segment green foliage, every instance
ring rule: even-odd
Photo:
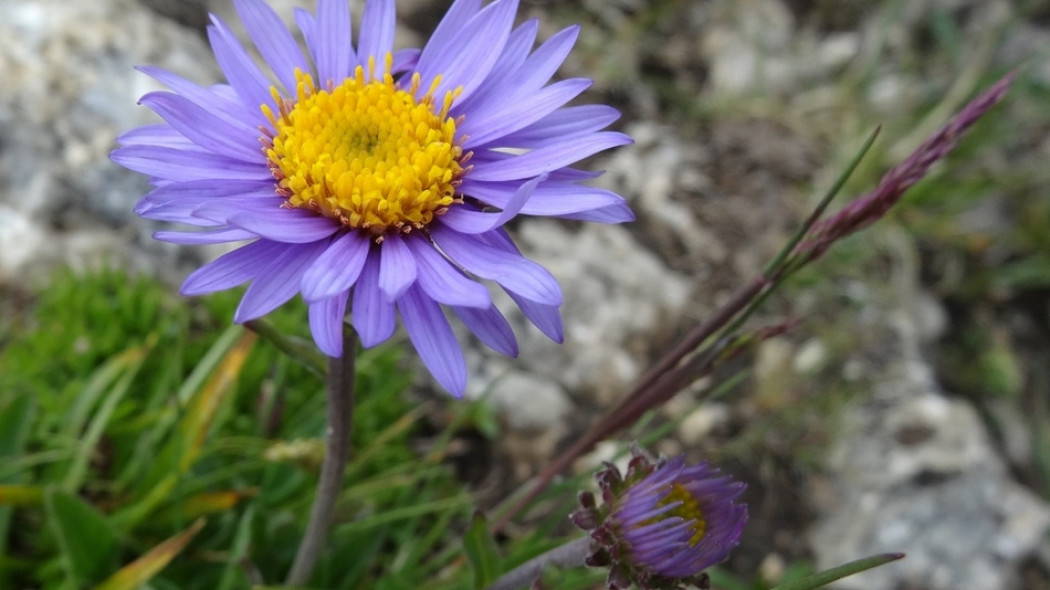
[[[73,588],[134,588],[147,581],[150,588],[229,590],[283,579],[293,559],[313,497],[325,426],[322,384],[318,376],[243,328],[229,324],[239,294],[225,293],[198,300],[179,299],[165,286],[109,268],[83,275],[65,271],[56,275],[29,311],[4,325],[0,338],[0,516],[0,587]],[[319,588],[468,588],[471,567],[458,559],[473,503],[441,460],[453,433],[438,433],[438,447],[422,458],[412,446],[425,409],[404,396],[410,381],[397,346],[386,346],[359,353],[352,456],[330,539],[310,584]],[[282,332],[307,339],[304,305],[287,305],[268,319]],[[435,582],[438,572],[452,573],[448,581]]]
[[[474,590],[481,590],[496,580],[501,570],[500,565],[501,561],[496,544],[489,531],[489,522],[482,513],[476,512],[464,539],[464,549],[474,571]]]

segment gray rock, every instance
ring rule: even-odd
[[[8,213],[0,227],[0,281],[16,276],[23,281],[59,262],[90,262],[101,257],[126,259],[128,240],[150,241],[146,224],[129,225],[133,203],[147,188],[144,178],[113,165],[107,157],[117,133],[157,119],[144,108],[134,106],[140,95],[160,87],[132,68],[139,64],[153,64],[175,70],[201,83],[217,80],[217,71],[200,37],[130,0],[78,3],[55,0],[8,0],[0,4],[0,68],[3,75],[0,96],[0,206]],[[141,256],[131,261],[142,268],[155,265]],[[155,253],[163,248],[150,245]]]
[[[466,352],[471,373],[467,396],[492,395],[513,426],[518,414],[532,416],[541,409],[528,407],[538,398],[502,392],[501,380],[509,380],[511,390],[520,389],[522,370],[530,375],[541,375],[548,384],[540,398],[553,427],[565,420],[568,400],[589,397],[605,403],[618,398],[643,369],[642,358],[648,350],[647,342],[635,338],[650,333],[677,317],[688,301],[689,282],[640,245],[625,226],[588,224],[575,227],[554,220],[527,219],[511,232],[523,253],[552,272],[559,280],[563,293],[562,313],[566,340],[559,346],[534,328],[502,292],[493,296],[518,336],[520,352],[518,359],[506,359],[476,343]],[[460,330],[461,341],[469,341],[464,330]]]
[[[875,390],[873,400],[854,409],[845,420],[843,437],[829,462],[830,480],[816,500],[825,514],[810,536],[821,568],[832,567],[860,557],[885,552],[904,552],[908,556],[903,561],[846,579],[835,586],[844,589],[889,590],[903,586],[933,590],[967,588],[997,590],[1015,587],[1014,572],[1019,561],[1035,552],[1050,524],[1050,509],[1031,492],[1011,480],[1003,462],[994,451],[977,413],[967,403],[946,398],[920,373],[888,379]]]
[[[866,306],[887,330],[880,347],[882,370],[869,392],[845,416],[828,462],[826,477],[812,486],[818,518],[809,535],[819,568],[833,567],[854,559],[883,552],[905,552],[907,559],[839,582],[837,589],[891,590],[904,587],[943,590],[966,588],[1005,590],[1015,587],[1019,563],[1036,552],[1050,525],[1050,506],[1013,479],[975,410],[965,401],[945,396],[922,355],[921,348],[941,331],[941,318],[920,322],[922,316],[943,314],[931,310],[932,301],[915,286],[915,268],[900,270],[890,289],[898,307],[890,312],[878,311],[879,291],[870,291]]]

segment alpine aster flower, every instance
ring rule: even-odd
[[[633,582],[646,589],[678,588],[683,583],[703,587],[703,570],[724,560],[737,544],[747,518],[747,506],[734,501],[747,486],[723,475],[705,462],[689,467],[681,456],[654,464],[642,454],[635,452],[625,479],[614,465],[598,473],[604,504],[599,509],[591,493],[580,494],[582,508],[572,515],[573,522],[590,532],[596,550],[587,561],[590,566],[610,566],[609,588],[626,588]]]
[[[233,319],[240,323],[265,315],[300,292],[308,305],[310,329],[319,348],[330,356],[342,355],[342,323],[348,306],[362,344],[369,348],[391,337],[398,311],[415,350],[441,385],[458,396],[465,388],[467,368],[444,311],[451,310],[484,343],[505,355],[517,355],[517,341],[482,279],[503,288],[544,335],[561,342],[560,288],[549,272],[521,255],[501,226],[520,213],[615,223],[634,217],[619,194],[579,184],[598,175],[570,167],[580,159],[631,141],[623,134],[602,130],[620,116],[616,109],[601,105],[564,107],[591,84],[586,78],[548,83],[577,38],[577,26],[561,31],[532,51],[538,27],[535,20],[513,27],[519,1],[455,0],[424,48],[393,51],[394,0],[367,0],[355,44],[347,0],[318,0],[316,16],[300,9],[294,14],[304,48],[263,0],[235,0],[236,10],[269,72],[259,67],[224,22],[213,16],[207,35],[227,83],[204,88],[170,72],[150,67],[141,69],[173,90],[146,94],[140,102],[155,111],[165,123],[140,127],[121,136],[111,159],[125,167],[148,175],[155,188],[137,204],[136,212],[145,218],[197,226],[205,231],[160,231],[155,238],[181,244],[249,242],[194,271],[181,286],[182,294],[199,295],[250,282]]]

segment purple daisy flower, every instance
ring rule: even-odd
[[[562,341],[561,290],[550,272],[522,256],[501,226],[519,214],[615,223],[634,219],[621,196],[580,182],[600,175],[570,167],[580,159],[632,141],[621,133],[602,130],[619,117],[617,110],[603,105],[564,107],[592,83],[585,79],[550,80],[575,42],[579,27],[564,29],[533,50],[538,26],[534,19],[513,27],[519,1],[456,0],[423,48],[394,51],[395,1],[368,0],[355,44],[347,0],[318,0],[316,16],[299,9],[294,15],[306,51],[263,0],[235,0],[235,7],[272,77],[257,65],[224,22],[213,16],[207,34],[227,83],[204,88],[166,70],[141,68],[173,91],[147,93],[141,100],[165,121],[123,134],[111,159],[125,167],[148,175],[154,188],[135,207],[141,217],[201,227],[205,231],[160,231],[156,239],[183,244],[249,242],[192,272],[181,287],[183,295],[200,295],[250,282],[233,319],[240,323],[265,315],[300,292],[308,305],[310,329],[319,348],[330,356],[342,355],[341,327],[347,308],[364,347],[373,347],[392,336],[397,312],[422,360],[441,385],[457,396],[465,390],[466,364],[444,312],[450,309],[484,344],[506,355],[517,355],[517,342],[507,321],[493,303],[487,282],[504,289],[533,324],[555,341]]]
[[[703,570],[724,560],[737,544],[747,519],[747,506],[734,501],[747,487],[704,462],[687,467],[682,456],[653,465],[643,454],[636,453],[631,462],[626,479],[611,465],[597,475],[603,492],[604,506],[598,508],[591,494],[581,494],[582,509],[572,515],[574,522],[591,533],[595,550],[587,563],[597,566],[610,566],[609,588],[626,588],[633,582],[644,588],[676,588],[683,584],[701,585]]]

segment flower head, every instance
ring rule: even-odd
[[[263,316],[301,292],[308,305],[310,329],[318,346],[329,356],[342,355],[342,323],[348,307],[363,346],[371,347],[391,337],[398,312],[415,349],[440,384],[457,396],[465,390],[466,364],[444,313],[449,309],[484,343],[503,354],[517,355],[517,344],[508,322],[492,302],[489,283],[504,289],[532,323],[554,340],[562,341],[561,290],[549,272],[521,255],[501,226],[519,214],[609,222],[631,221],[633,215],[620,195],[580,183],[598,175],[570,167],[582,158],[631,141],[624,134],[602,130],[620,116],[616,110],[602,105],[564,106],[590,85],[589,79],[570,79],[549,83],[576,39],[578,27],[564,29],[533,50],[538,26],[535,20],[513,27],[518,0],[497,0],[482,8],[480,0],[455,0],[424,48],[393,51],[395,9],[393,0],[368,0],[355,44],[347,0],[318,0],[316,15],[300,10],[294,16],[304,47],[262,0],[235,0],[235,7],[268,72],[257,65],[224,22],[213,16],[207,33],[226,83],[204,88],[164,69],[142,68],[173,91],[148,93],[140,100],[165,121],[124,133],[111,159],[149,177],[155,188],[138,203],[135,212],[146,218],[195,226],[205,231],[160,231],[156,239],[183,244],[249,242],[192,272],[180,289],[186,295],[205,294],[251,281],[233,318],[239,323]]]
[[[737,544],[747,518],[747,506],[734,501],[747,486],[723,475],[705,462],[689,467],[681,456],[654,464],[642,454],[635,452],[625,479],[614,465],[598,473],[604,504],[598,508],[592,494],[581,493],[582,508],[572,515],[573,522],[590,532],[596,550],[588,560],[589,565],[610,567],[609,588],[625,588],[633,582],[644,588],[675,588],[688,583],[703,587],[703,570],[724,560]]]

